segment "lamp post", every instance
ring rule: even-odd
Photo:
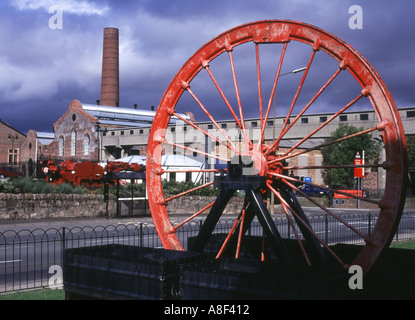
[[[301,67],[303,68],[299,68],[279,75],[279,77],[281,77],[289,74],[293,74],[305,71],[308,68],[306,67]],[[275,91],[274,94],[274,99],[273,118],[273,141],[275,141],[275,123],[276,117],[275,96]]]
[[[275,91],[273,99],[274,103],[273,112],[273,141],[275,141],[275,135],[276,111],[276,105],[275,100],[276,102]],[[308,67],[303,67],[281,74],[280,74],[278,78],[286,75],[293,74],[294,74],[305,71],[307,68]],[[274,198],[274,194],[271,194],[271,208],[270,212],[273,213],[274,211],[274,203],[275,199]]]
[[[18,140],[18,136],[16,133],[15,135],[9,134],[8,136],[8,140],[10,140],[12,144],[12,147],[11,158],[9,158],[9,164],[14,165],[17,163],[15,156],[14,144],[15,140]]]

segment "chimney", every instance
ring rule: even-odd
[[[103,45],[102,75],[101,84],[101,96],[100,103],[101,105],[114,106],[114,107],[119,106],[119,32],[117,28],[104,28]]]

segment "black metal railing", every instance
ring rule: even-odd
[[[17,231],[13,230],[0,231],[0,293],[47,287],[58,286],[62,284],[62,265],[63,251],[67,248],[74,248],[88,246],[97,246],[109,244],[121,244],[154,248],[162,246],[153,223],[128,223],[115,225],[53,228],[45,229],[37,228],[32,230],[26,229]],[[364,242],[360,237],[340,222],[328,215],[309,215],[309,221],[316,234],[329,245],[337,243],[349,243],[358,244]],[[370,234],[376,224],[377,214],[364,212],[366,213],[347,213],[341,217],[364,234]],[[409,240],[415,238],[415,212],[405,212],[402,216],[395,240]],[[187,224],[177,230],[177,236],[187,250],[187,238],[196,236],[204,220],[198,220]],[[295,234],[285,216],[279,216],[275,218],[275,222],[282,237],[295,239]],[[215,233],[224,233],[229,232],[235,221],[234,217],[220,220],[216,228]],[[251,235],[262,235],[262,230],[261,226],[255,219],[247,233]]]

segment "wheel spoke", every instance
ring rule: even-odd
[[[302,251],[305,258],[306,262],[310,267],[311,265],[311,261],[310,261],[307,253],[304,247],[301,239],[295,226],[294,222],[291,217],[291,216],[288,211],[288,207],[286,205],[284,200],[280,194],[272,187],[270,183],[266,183],[268,187],[274,195],[280,200],[283,210],[292,229],[299,244],[301,251]]]
[[[164,201],[166,203],[177,198],[181,197],[185,195],[201,189],[202,189],[211,185],[213,185],[214,182],[213,181],[206,184],[190,189],[179,194],[173,196],[169,198],[165,198]]]
[[[245,207],[242,211],[241,216],[239,230],[237,246],[236,251],[235,258],[239,258],[240,249],[241,245],[243,229],[245,218],[245,211],[246,213]]]
[[[240,129],[242,129],[242,126],[238,118],[233,109],[222,90],[216,80],[211,71],[208,64],[207,66],[206,64],[205,69],[208,73],[212,81],[216,87],[220,94],[226,105],[230,111]]]
[[[249,146],[253,144],[252,143],[249,138],[246,129],[244,117],[242,107],[239,89],[236,76],[235,67],[232,54],[232,49],[229,49],[228,52],[232,73],[236,96],[239,110],[240,116],[241,125],[244,138],[245,148],[246,152],[247,151],[249,150]]]
[[[314,102],[324,91],[332,82],[338,75],[342,69],[339,68],[321,88],[311,100],[307,104],[303,109],[293,120],[287,128],[281,130],[280,135],[270,148],[267,153],[277,149],[278,147],[279,143],[285,135],[293,126],[297,121],[309,108]],[[344,108],[335,116],[332,117],[321,125],[321,126],[306,137],[303,138],[299,144],[300,145],[310,137],[320,130],[321,128],[325,126],[341,113],[343,112],[359,100],[361,96],[359,95],[358,99],[355,99]],[[296,147],[296,146],[292,148],[294,149]]]
[[[283,125],[281,131],[282,132],[284,131],[288,123],[289,119],[291,116],[292,112],[297,100],[303,86],[305,80],[308,74],[309,70],[314,58],[316,51],[317,50],[313,50],[308,62],[307,66],[305,70],[299,85],[296,92],[289,110],[286,117]]]
[[[314,231],[296,212],[285,200],[285,199],[281,197],[280,199],[283,204],[288,208],[289,208],[292,213],[296,218],[313,236],[316,239],[325,247],[327,251],[331,253],[331,255],[344,267],[348,266],[341,260],[341,258],[336,255],[330,248]],[[273,192],[278,198],[277,192],[271,187],[270,189],[275,191],[275,193]]]
[[[276,159],[269,161],[268,164],[272,164],[278,162],[291,158],[316,150],[320,149],[339,142],[354,138],[361,135],[366,134],[379,129],[378,125],[369,129],[364,130],[351,135],[324,143],[323,143],[312,148],[309,148],[294,154],[281,156]]]
[[[182,120],[197,130],[198,130],[207,136],[214,140],[230,149],[238,154],[240,154],[239,150],[234,148],[234,146],[229,144],[224,143],[224,141],[222,141],[215,136],[204,130],[203,129],[192,122],[186,119],[175,112],[173,112],[172,115],[175,116],[181,120]]]
[[[348,104],[327,120],[309,134],[302,139],[295,145],[283,154],[282,156],[284,156],[288,154],[310,138],[312,136],[323,128],[345,111],[353,105],[363,97],[364,96],[360,94]],[[288,129],[292,128],[290,126]]]
[[[336,169],[357,168],[379,168],[388,169],[389,167],[384,163],[382,164],[371,164],[351,165],[325,165],[305,166],[289,166],[283,167],[283,170],[293,170],[314,169]]]
[[[197,103],[199,106],[205,113],[217,128],[223,136],[227,141],[233,150],[237,150],[237,149],[233,143],[230,138],[225,132],[219,125],[213,117],[208,111],[205,107],[192,91],[188,85],[185,85],[185,88]]]
[[[223,170],[217,169],[194,169],[178,170],[180,169],[174,170],[165,170],[161,169],[161,173],[169,173],[192,172],[204,173],[205,172],[220,172]],[[226,169],[222,169],[225,171],[226,171]]]
[[[283,175],[276,173],[269,173],[269,174],[278,178],[280,178],[294,182],[298,182],[297,183],[310,185],[310,186],[325,190],[340,194],[351,197],[357,199],[372,203],[377,205],[380,206],[380,201],[370,199],[358,196],[357,195],[348,193],[343,191],[330,188],[304,181],[284,175]]]
[[[324,211],[337,220],[343,224],[358,235],[363,239],[364,239],[366,243],[370,242],[370,239],[343,219],[319,203],[303,192],[303,191],[287,181],[287,180],[283,179],[282,181],[295,190],[314,204],[321,208]]]
[[[229,241],[233,233],[240,221],[240,217],[238,217],[235,221],[230,230],[225,240],[216,256],[216,259],[220,258],[223,252],[228,244]]]
[[[230,159],[217,156],[213,154],[204,152],[200,150],[191,148],[190,147],[175,143],[164,140],[163,143],[171,145],[171,146],[180,148],[186,151],[196,152],[196,153],[209,157],[214,158],[218,160],[226,162],[230,160]]]
[[[260,123],[262,129],[264,119],[263,118],[263,110],[262,91],[261,77],[260,66],[259,51],[259,47],[258,43],[255,44],[256,60],[257,71],[258,91],[259,103]]]
[[[274,100],[276,88],[280,74],[282,65],[285,55],[288,43],[289,42],[285,42],[281,54],[280,58],[276,75],[274,79],[273,85],[268,103],[265,118],[262,123],[261,129],[261,133],[259,147],[260,148],[264,140],[265,130],[266,125],[271,108],[272,104],[273,99]]]
[[[215,202],[213,202],[211,203],[199,211],[194,214],[177,225],[172,227],[171,231],[172,233],[178,231],[176,230],[185,224],[189,222],[213,206]]]

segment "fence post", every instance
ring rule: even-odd
[[[139,227],[139,246],[142,247],[143,245],[143,222],[140,222]]]
[[[328,214],[325,214],[325,241],[327,245],[328,243]]]
[[[63,265],[64,256],[64,252],[66,248],[66,227],[63,226],[62,229],[62,242],[61,249],[62,247],[61,251],[62,257],[61,259]]]
[[[371,233],[371,212],[369,212],[368,215],[368,235],[372,234]]]

